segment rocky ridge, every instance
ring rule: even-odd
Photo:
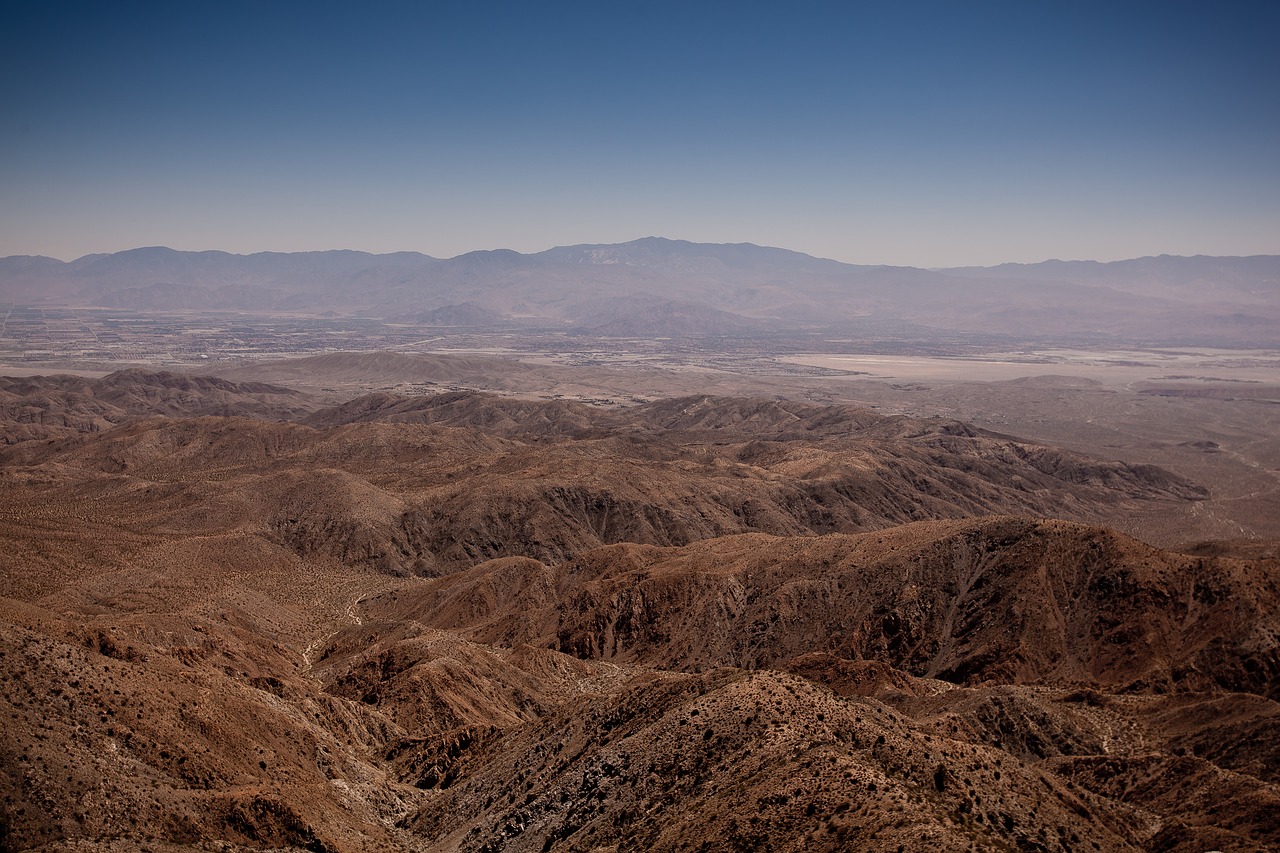
[[[7,380],[6,391],[49,413],[62,395],[81,412],[50,431],[21,435],[0,453],[0,706],[0,847],[17,850],[547,851],[552,850],[1269,850],[1280,844],[1280,757],[1276,750],[1280,569],[1274,544],[1203,543],[1180,552],[1155,548],[1100,525],[1111,517],[1200,499],[1199,486],[1155,467],[1107,462],[944,420],[881,416],[863,409],[701,396],[614,409],[466,394],[419,398],[379,394],[334,407],[285,389],[137,374],[98,380]]]

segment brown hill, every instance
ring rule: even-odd
[[[401,716],[425,683],[439,684],[438,657],[419,654],[388,631],[447,632],[523,650],[522,643],[565,648],[596,661],[694,670],[632,681],[617,695],[571,702],[515,728],[454,740],[450,752],[405,778],[446,795],[429,801],[405,825],[446,850],[634,849],[849,849],[960,849],[1131,850],[1263,849],[1279,840],[1273,747],[1262,734],[1280,718],[1274,617],[1263,604],[1275,596],[1280,568],[1230,560],[1203,561],[1153,549],[1095,527],[994,519],[914,525],[864,536],[795,540],[740,537],[670,550],[615,545],[555,569],[527,560],[503,560],[370,598],[359,607],[364,624],[336,635],[323,659],[328,684]],[[1274,698],[1218,691],[1256,688]],[[794,681],[768,669],[781,667],[805,677]]]
[[[780,849],[1262,850],[1280,841],[1272,738],[1278,704],[1262,697],[1220,691],[1202,672],[1175,681],[1157,653],[1172,648],[1195,661],[1205,634],[1223,635],[1213,659],[1225,674],[1256,671],[1251,641],[1271,642],[1275,609],[1249,607],[1251,595],[1275,594],[1276,567],[1214,558],[1181,577],[1196,559],[1163,553],[1091,528],[1009,521],[926,524],[862,536],[770,541],[754,535],[681,549],[605,548],[559,569],[516,558],[381,593],[391,581],[243,538],[140,537],[117,547],[133,549],[119,573],[98,561],[0,603],[3,824],[13,849],[196,849],[217,839],[233,850]],[[459,635],[490,630],[499,613],[518,632],[559,618],[536,602],[560,595],[560,584],[606,589],[628,573],[621,552],[650,558],[649,574],[676,589],[703,553],[710,557],[702,575],[648,626],[616,620],[614,661],[583,660],[533,645],[478,644]],[[888,613],[870,622],[868,661],[850,661],[823,650],[837,602],[813,593],[861,578],[867,595],[888,589],[890,566],[907,567],[938,582],[965,576],[966,560],[978,556],[986,582],[965,592],[923,589],[897,630]],[[711,608],[716,582],[741,577],[740,602],[767,615],[756,661],[806,652],[779,664],[799,674],[717,668],[673,673],[619,662],[640,648],[652,660],[686,654],[680,633],[736,655],[735,631],[752,636],[731,607]],[[1100,542],[1080,606],[1104,610],[1090,623],[1100,638],[1076,650],[1074,634],[1036,631],[1052,603],[1071,610],[1080,570],[1071,542]],[[934,595],[958,615],[938,657],[920,658],[892,639],[938,628],[938,618],[919,618]],[[984,660],[990,683],[966,688],[927,676],[936,660]],[[991,623],[1026,613],[1011,639],[969,617],[972,603],[1002,589],[1013,600],[993,607]],[[565,586],[571,637],[603,637],[587,598]],[[64,543],[97,539],[100,527],[56,527]],[[1143,638],[1107,623],[1107,616],[1136,613]],[[1132,578],[1130,596],[1098,599],[1097,589]],[[441,613],[472,627],[461,631],[427,625]],[[1137,648],[1132,664],[1096,650]],[[1015,658],[1021,670],[1003,667],[980,647]],[[633,588],[658,604],[654,581]],[[996,683],[1036,677],[1041,687]],[[11,579],[27,561],[5,562]]]
[[[534,437],[541,439],[560,436],[585,437],[619,429],[627,423],[627,419],[606,409],[570,401],[554,401],[502,398],[470,392],[452,392],[437,395],[408,397],[385,393],[368,394],[337,406],[317,411],[303,419],[303,423],[319,428],[369,422],[436,424],[477,429],[495,435]]]
[[[307,395],[292,389],[256,382],[237,383],[218,378],[131,369],[115,372],[96,380],[70,375],[23,377],[0,377],[0,444],[65,435],[75,432],[98,432],[134,417],[163,415],[175,417],[209,415],[250,417],[271,420],[293,419],[318,407]]]
[[[797,539],[750,535],[702,542],[679,549],[619,545],[587,552],[555,568],[532,561],[500,561],[368,601],[370,618],[393,623],[409,620],[453,631],[480,642],[547,646],[585,658],[695,671],[711,667],[780,668],[798,656],[817,651],[850,660],[878,660],[913,675],[959,683],[1085,685],[1117,691],[1221,688],[1280,698],[1280,657],[1274,643],[1280,620],[1266,605],[1280,589],[1280,568],[1273,564],[1199,558],[1162,551],[1101,528],[1064,523],[992,518],[913,524],[868,534]]]
[[[397,757],[438,741],[437,706],[419,696],[416,718],[436,721],[432,728],[404,727],[385,711],[323,691],[305,672],[303,648],[276,643],[270,616],[257,617],[231,604],[206,615],[180,607],[163,613],[68,617],[0,598],[0,654],[5,668],[0,693],[6,724],[0,738],[0,824],[7,849],[208,849],[209,843],[226,842],[230,850],[376,851],[421,849],[418,839],[394,827],[397,820],[420,807],[430,794],[399,778]],[[456,678],[440,691],[466,710],[491,705],[488,716],[509,727],[522,717],[503,715],[492,700],[503,676],[557,702],[574,694],[573,682],[543,683],[544,665],[522,667],[519,658],[452,640],[438,660],[455,668]],[[591,665],[570,662],[581,672],[591,673]],[[287,594],[275,596],[277,604],[288,606]],[[419,762],[404,774],[422,772]]]
[[[842,699],[808,681],[770,672],[719,671],[702,676],[664,676],[639,684],[607,704],[583,702],[504,740],[485,763],[414,814],[406,824],[441,850],[663,850],[881,850],[1066,849],[1136,850],[1125,835],[1133,816],[1085,790],[1069,790],[1061,779],[1015,763],[996,750],[930,734],[877,701]]]
[[[167,529],[249,533],[306,555],[323,554],[396,573],[440,574],[497,556],[523,556],[558,563],[588,549],[618,542],[677,546],[706,538],[753,531],[790,535],[864,531],[920,519],[1003,513],[1095,520],[1202,497],[1202,489],[1157,468],[1099,461],[976,431],[952,421],[882,418],[863,411],[725,399],[606,412],[568,403],[497,400],[480,394],[397,403],[386,398],[365,398],[340,409],[345,419],[389,416],[462,424],[355,423],[318,430],[299,425],[226,418],[150,419],[47,443],[25,442],[0,453],[0,472],[16,505],[70,506],[90,495],[110,505],[123,528],[144,532],[162,515]]]
[[[1062,513],[1096,520],[1195,500],[1198,488],[1159,469],[1103,462],[936,419],[884,418],[862,410],[700,397],[617,411],[467,395],[409,401],[382,395],[315,415],[314,425],[219,416],[143,418],[0,448],[0,848],[18,850],[158,851],[715,850],[1267,850],[1280,844],[1277,740],[1276,547],[1203,544],[1192,555],[1161,551],[1097,527],[1043,520],[966,517],[978,512]],[[153,389],[142,378],[109,404],[121,412],[192,408],[223,393],[278,399],[274,391],[215,385]],[[914,516],[953,518],[896,527]]]

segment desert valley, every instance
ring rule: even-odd
[[[851,266],[778,249],[645,238],[631,243],[436,258],[351,252],[237,255],[144,249],[65,262],[33,257],[0,258],[0,849],[19,851],[927,851],[1269,851],[1280,845],[1280,257],[1146,259],[938,269]]]

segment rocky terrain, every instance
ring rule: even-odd
[[[90,432],[98,432],[134,417],[165,415],[185,416],[210,415],[281,419],[306,414],[316,406],[303,394],[288,388],[253,382],[231,382],[217,378],[132,369],[118,371],[99,381],[68,374],[27,377],[0,377],[0,444]]]
[[[1204,488],[1153,466],[1107,462],[971,428],[956,421],[878,415],[851,407],[699,396],[610,411],[572,402],[515,400],[468,393],[414,398],[372,395],[304,414],[299,423],[266,419],[288,406],[305,410],[307,400],[269,386],[176,378],[127,372],[80,386],[51,430],[63,438],[17,442],[0,452],[9,500],[42,513],[92,500],[110,506],[118,524],[146,537],[162,519],[165,531],[243,532],[306,557],[322,555],[400,575],[446,573],[499,555],[563,561],[588,548],[618,542],[671,545],[749,531],[788,535],[857,532],[920,519],[1008,513],[1092,520],[1205,498]],[[195,417],[130,418],[109,431],[98,430],[148,398],[164,413],[205,382],[208,392],[187,403]],[[66,380],[26,381],[25,387],[56,387],[40,399],[30,393],[13,405],[46,427],[51,406],[39,401],[67,401]],[[201,414],[238,394],[249,417],[214,417]],[[147,397],[126,389],[175,386]],[[87,411],[96,416],[77,421],[66,413]]]
[[[1280,545],[1206,541],[1159,549],[1112,528],[1204,503],[1205,486],[1150,464],[1113,462],[945,419],[880,414],[861,407],[701,394],[623,407],[463,393],[410,397],[381,392],[341,402],[265,383],[130,371],[95,380],[62,376],[2,380],[6,446],[0,449],[0,705],[0,848],[15,850],[1027,850],[1262,851],[1280,846],[1280,616]]]

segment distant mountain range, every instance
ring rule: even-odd
[[[0,259],[0,302],[112,307],[137,311],[206,310],[346,314],[448,326],[526,325],[559,327],[582,334],[622,337],[743,337],[762,333],[835,330],[852,334],[885,323],[1026,338],[1084,339],[1133,343],[1189,343],[1246,346],[1280,346],[1280,256],[1226,257],[1153,257],[1108,263],[1068,261],[945,269],[852,265],[791,251],[748,244],[703,244],[652,237],[621,244],[567,246],[527,255],[509,250],[479,251],[444,260],[409,252],[378,255],[346,251],[236,255],[218,251],[184,252],[158,247],[87,256],[70,262],[24,255]]]

